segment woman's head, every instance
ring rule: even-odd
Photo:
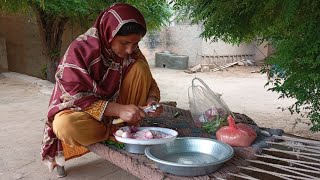
[[[139,10],[132,6],[128,4],[122,3],[117,3],[106,10],[102,13],[101,13],[96,22],[94,26],[97,27],[100,41],[102,45],[102,50],[107,49],[112,49],[112,51],[120,57],[123,58],[132,53],[135,48],[137,48],[137,44],[146,33],[146,25],[145,20],[143,16]],[[125,48],[125,44],[127,48]]]
[[[111,48],[114,53],[118,56],[122,58],[124,58],[131,54],[133,51],[137,49],[138,45],[139,42],[146,32],[146,29],[141,25],[137,23],[133,22],[129,22],[129,23],[124,24],[119,30],[111,42]]]
[[[116,35],[117,36],[125,36],[133,34],[138,34],[142,36],[144,36],[146,33],[146,28],[141,25],[135,22],[129,22],[125,24],[124,24],[119,30]]]

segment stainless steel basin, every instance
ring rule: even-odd
[[[234,152],[231,146],[221,142],[213,139],[193,137],[185,137],[183,138],[176,138],[173,142],[146,147],[145,151],[145,155],[150,159],[154,161],[162,171],[176,175],[183,176],[196,176],[209,174],[217,170],[227,161],[233,157]]]

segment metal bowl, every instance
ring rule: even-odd
[[[134,154],[144,154],[145,150],[145,148],[150,146],[152,145],[145,145],[133,144],[129,144],[125,143],[124,146],[126,151]]]
[[[155,145],[171,142],[175,140],[178,134],[178,132],[172,129],[165,128],[159,127],[138,127],[138,130],[144,130],[144,129],[160,131],[169,135],[171,135],[170,136],[166,138],[156,139],[139,139],[123,138],[115,135],[116,140],[125,144],[125,150],[131,153],[138,154],[144,154],[145,150],[145,148],[150,146]]]
[[[164,144],[150,146],[145,148],[145,153],[147,157],[155,162],[162,171],[176,175],[183,176],[197,176],[204,175],[212,173],[216,171],[227,161],[233,157],[234,152],[231,146],[229,145],[213,139],[193,137],[187,137],[183,138],[176,138],[176,140],[172,142]]]

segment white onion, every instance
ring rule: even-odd
[[[116,136],[122,137],[122,136],[124,132],[121,130],[117,130],[115,133]]]
[[[131,138],[132,137],[131,133],[127,132],[123,132],[122,137],[123,138]]]

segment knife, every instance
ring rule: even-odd
[[[154,104],[152,105],[151,105],[143,109],[144,112],[146,113],[154,111],[159,107],[162,105],[158,104]],[[112,124],[117,124],[125,122],[126,121],[124,121],[120,118],[116,119],[115,118],[112,122]]]

